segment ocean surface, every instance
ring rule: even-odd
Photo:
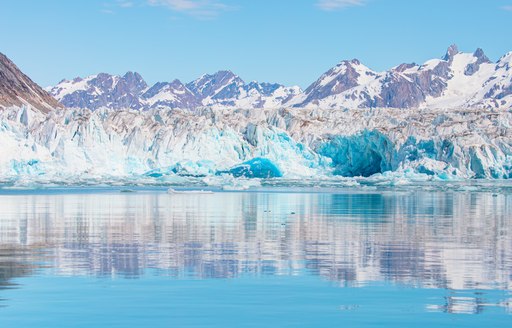
[[[497,189],[490,183],[484,187],[465,186],[449,189],[433,186],[408,189],[321,188],[263,187],[248,191],[230,192],[218,190],[211,194],[169,192],[163,187],[141,187],[128,190],[114,187],[54,188],[32,190],[0,188],[0,327],[353,327],[512,327],[512,189],[506,183]]]

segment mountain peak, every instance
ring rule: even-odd
[[[454,56],[459,53],[459,50],[457,45],[455,44],[453,44],[449,46],[445,55],[442,59],[450,62],[452,61]]]
[[[221,70],[217,71],[214,75],[218,75],[233,76],[233,77],[236,76],[231,70]]]
[[[147,88],[147,84],[140,74],[136,72],[128,71],[122,78],[126,84],[128,89],[136,93],[140,92],[141,91],[146,88]]]
[[[173,81],[169,83],[170,85],[175,86],[184,86],[184,84],[178,79],[174,79]]]
[[[357,59],[353,58],[355,59],[347,60],[343,60],[340,62],[339,62],[337,66],[351,66],[355,65],[356,66],[361,65],[361,62]]]
[[[484,51],[480,48],[477,48],[473,54],[473,56],[477,58],[479,62],[486,62],[486,63],[490,62],[489,58],[485,55]]]
[[[485,63],[489,63],[491,62],[487,56],[485,54],[481,48],[477,48],[473,54],[473,57],[477,58],[476,59],[476,61],[467,65],[464,72],[465,75],[470,76],[476,73],[479,69],[481,64]]]
[[[234,93],[236,88],[241,86],[245,83],[240,77],[229,70],[221,70],[211,74],[205,74],[195,80],[186,84],[187,88],[189,89],[196,95],[201,99],[212,97],[220,93],[226,94],[226,91],[222,92],[227,88],[231,90],[227,93]]]
[[[361,63],[358,59],[354,58],[355,59],[350,60],[350,63],[356,65],[360,65]]]
[[[127,71],[123,76],[124,79],[129,79],[140,80],[138,81],[144,80],[140,74],[136,72],[131,71]]]
[[[212,77],[220,81],[226,81],[234,79],[240,80],[241,81],[240,77],[234,73],[230,70],[221,70],[219,71],[218,71],[212,75],[209,75]]]

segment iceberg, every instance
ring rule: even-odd
[[[282,177],[282,174],[278,167],[271,161],[265,158],[255,158],[240,164],[233,167],[227,171],[219,171],[218,174],[223,174],[228,173],[234,176],[234,177],[257,178],[263,179],[268,178],[277,178]]]

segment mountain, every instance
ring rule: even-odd
[[[202,101],[206,99],[211,100],[222,100],[232,98],[237,96],[238,89],[245,84],[241,78],[230,71],[220,71],[212,75],[206,74],[195,80],[187,84],[187,87]]]
[[[355,88],[361,85],[367,85],[379,78],[379,74],[360,63],[358,59],[354,59],[349,61],[345,60],[341,62],[336,66],[325,73],[305,90],[304,94],[298,97],[295,101],[299,103],[295,107],[302,107],[311,104],[319,105],[321,100],[351,91]],[[350,98],[354,98],[353,93]]]
[[[300,87],[286,87],[279,84],[251,82],[247,84],[241,78],[230,71],[220,71],[212,75],[206,74],[186,85],[200,100],[203,106],[220,108],[224,107],[251,108],[271,108],[280,107],[295,96],[301,94]]]
[[[184,84],[177,79],[171,82],[157,82],[150,88],[138,73],[127,72],[124,76],[111,75],[104,73],[83,78],[76,78],[72,80],[62,80],[57,86],[46,89],[53,95],[66,107],[95,109],[104,108],[117,110],[127,108],[138,110],[145,110],[165,107],[170,108],[229,107],[248,107],[252,108],[271,107],[279,107],[302,92],[299,87],[285,87],[278,84],[251,82],[247,84],[239,77],[230,71],[220,71],[213,74],[206,74],[191,82]]]
[[[29,105],[44,112],[57,108],[62,108],[62,105],[60,104],[50,95],[23,73],[19,69],[12,61],[7,58],[4,54],[0,53],[0,107]]]
[[[191,82],[184,84],[177,80],[170,82],[159,82],[149,88],[139,74],[130,72],[121,77],[102,73],[84,79],[78,78],[71,81],[63,80],[56,86],[47,90],[64,105],[76,108],[88,108],[94,110],[100,108],[119,109],[128,108],[142,110],[158,107],[179,108],[264,108],[297,107],[338,109],[343,108],[400,108],[404,109],[423,108],[499,108],[512,106],[512,52],[505,55],[495,63],[491,62],[481,48],[472,53],[461,53],[455,45],[451,45],[442,58],[429,60],[420,65],[413,63],[404,63],[383,72],[375,72],[356,59],[342,61],[322,75],[304,91],[297,87],[287,87],[279,84],[251,82],[247,83],[231,71],[220,71],[213,74],[206,74]]]
[[[378,107],[387,108],[454,108],[461,107],[496,108],[512,106],[512,52],[499,59],[497,63],[492,63],[484,53],[482,49],[478,49],[473,53],[463,53],[459,51],[456,45],[451,45],[442,59],[432,59],[421,65],[413,63],[399,65],[385,72],[375,72],[362,65],[358,60],[344,61],[325,73],[305,90],[304,94],[297,97],[288,104],[296,107],[339,108],[374,108]]]
[[[142,101],[145,109],[165,107],[172,108],[195,108],[201,106],[200,102],[192,92],[180,81],[177,79],[170,83],[166,82],[159,82],[157,83],[147,90],[141,95]]]
[[[93,110],[104,107],[115,109],[127,108],[141,110],[144,106],[141,101],[140,97],[143,91],[147,88],[147,84],[138,73],[128,72],[123,76],[113,75],[102,73],[84,78],[78,77],[72,80],[62,80],[56,87],[46,89],[66,107],[87,108]]]
[[[456,45],[451,45],[442,58],[429,60],[422,64],[404,63],[383,72],[374,71],[355,59],[342,61],[322,75],[304,91],[297,87],[288,87],[275,83],[246,82],[231,71],[219,71],[213,74],[206,74],[186,84],[178,80],[170,82],[158,82],[150,87],[137,72],[128,72],[121,76],[102,73],[84,78],[78,77],[72,80],[63,80],[55,86],[46,89],[50,95],[29,79],[4,55],[0,55],[0,107],[28,104],[45,111],[62,106],[95,110],[102,108],[117,110],[123,109],[146,110],[157,108],[174,108],[193,109],[205,107],[210,108],[272,108],[295,107],[336,109],[347,108],[399,108],[404,109],[427,108],[510,108],[512,104],[512,51],[506,54],[493,64],[481,48],[469,54],[460,52]],[[51,95],[59,101],[60,106]]]
[[[254,100],[286,98],[283,85],[264,83],[246,83],[230,72],[203,76],[188,86],[178,81],[157,83],[149,89],[137,73],[128,73],[121,77],[104,74],[63,83],[68,95],[91,95],[90,101],[99,107],[94,111],[84,108],[49,109],[56,102],[24,75],[9,61],[3,58],[1,81],[2,100],[7,106],[0,111],[0,181],[25,184],[34,182],[71,184],[116,182],[162,184],[191,183],[215,185],[257,183],[234,179],[238,177],[255,178],[284,177],[307,183],[308,178],[332,179],[333,183],[356,185],[366,176],[368,183],[402,185],[417,181],[481,178],[512,179],[512,111],[489,108],[452,108],[419,108],[415,110],[372,109],[336,110],[329,108],[268,108],[256,110]],[[320,106],[326,98],[345,99],[337,96],[358,92],[361,97],[350,101],[385,101],[409,106],[443,100],[448,104],[468,104],[468,100],[491,107],[510,98],[510,54],[501,58],[495,65],[479,50],[472,54],[461,54],[452,46],[446,56],[422,65],[404,64],[384,73],[373,72],[355,60],[343,62],[326,74],[302,94],[294,96],[308,106]],[[251,103],[241,109],[226,106],[226,101]],[[140,109],[152,109],[138,112],[123,104],[135,104],[139,101]],[[118,111],[98,104],[103,100],[110,106],[119,104]],[[359,177],[355,180],[340,179],[336,176]],[[382,96],[393,93],[401,97]]]

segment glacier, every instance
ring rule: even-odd
[[[44,113],[27,105],[19,107],[8,107],[0,112],[0,183],[20,183],[30,181],[45,183],[117,183],[121,181],[142,184],[166,183],[171,184],[195,181],[224,185],[230,178],[284,180],[331,179],[343,181],[346,185],[357,184],[353,178],[382,182],[403,183],[403,178],[425,180],[512,179],[512,110],[482,109],[428,109],[409,110],[388,108],[343,110],[290,108],[252,109],[226,109],[204,108],[193,110],[171,109],[155,109],[142,112],[136,110],[80,109],[61,109]]]

